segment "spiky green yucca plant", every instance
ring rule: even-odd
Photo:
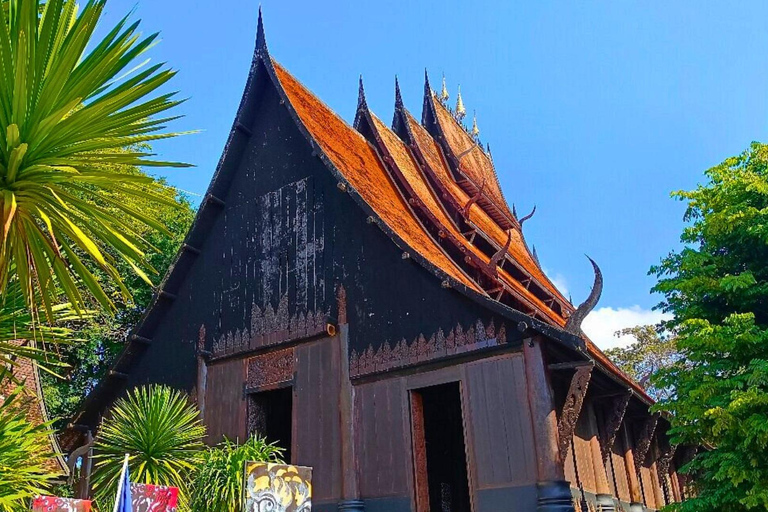
[[[272,443],[268,443],[265,438],[254,436],[242,444],[225,439],[219,446],[207,449],[199,468],[195,473],[192,485],[192,498],[191,508],[192,512],[235,512],[241,510],[241,504],[243,493],[243,474],[246,461],[252,461],[282,463],[283,449]]]
[[[34,308],[36,294],[50,319],[60,289],[78,312],[85,307],[84,289],[108,310],[114,305],[102,286],[104,278],[113,281],[125,297],[130,295],[114,265],[120,260],[127,261],[136,273],[149,281],[146,271],[153,271],[144,256],[150,245],[131,230],[128,224],[112,213],[115,209],[159,231],[165,228],[148,213],[119,200],[118,196],[169,204],[169,199],[153,190],[150,176],[129,171],[137,166],[180,166],[184,164],[156,161],[144,148],[148,142],[178,135],[164,131],[164,123],[174,118],[157,117],[180,103],[173,94],[157,92],[175,74],[161,64],[145,67],[134,63],[155,41],[157,34],[142,38],[137,31],[138,22],[129,25],[126,16],[100,42],[91,39],[107,0],[90,0],[80,5],[74,0],[4,0],[0,15],[0,230],[0,294],[16,273],[29,305]],[[102,281],[86,266],[86,257],[101,269]]]
[[[51,453],[49,424],[31,424],[26,416],[28,398],[25,394],[23,387],[12,385],[7,372],[3,370],[0,374],[0,512],[18,512],[29,509],[29,501],[36,495],[44,493],[50,488],[52,479],[59,476],[50,469]]]
[[[96,499],[104,507],[114,499],[124,456],[129,453],[130,481],[180,487],[180,506],[183,511],[188,508],[187,483],[191,472],[196,466],[202,454],[205,429],[200,420],[197,408],[189,402],[185,395],[166,386],[152,385],[133,389],[127,397],[117,401],[100,427],[95,446],[93,482]]]

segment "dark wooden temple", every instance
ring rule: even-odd
[[[426,82],[420,122],[407,109],[396,86],[394,121],[388,126],[369,110],[361,84],[355,125],[350,127],[269,55],[261,19],[251,73],[224,153],[183,248],[115,367],[91,395],[61,440],[70,451],[81,447],[115,398],[133,386],[159,381],[188,391],[198,403],[212,443],[258,432],[284,445],[291,463],[314,466],[314,511],[451,512],[610,510],[652,510],[684,498],[685,482],[677,472],[688,451],[669,446],[667,419],[648,411],[652,402],[643,389],[620,372],[581,332],[580,323],[597,301],[603,283],[597,266],[594,292],[580,308],[572,307],[546,276],[523,238],[523,221],[506,204],[490,156]]]

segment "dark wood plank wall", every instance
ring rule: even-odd
[[[242,440],[247,437],[247,403],[244,393],[244,387],[246,380],[246,361],[242,359],[234,359],[210,365],[208,369],[206,392],[206,407],[204,419],[208,429],[208,442],[212,444],[220,442],[224,436],[233,440],[237,439]]]
[[[531,420],[528,406],[524,364],[522,355],[516,354],[467,364],[464,368],[466,394],[464,398],[468,406],[468,432],[474,448],[473,461],[475,488],[479,490],[504,486],[517,486],[536,483],[536,458]]]
[[[355,386],[356,443],[361,495],[368,499],[397,497],[411,499],[412,479],[411,442],[408,403],[408,396],[403,378],[397,377]]]
[[[500,496],[527,486],[532,490],[536,480],[536,463],[522,355],[506,354],[501,356],[422,373],[357,384],[355,388],[357,443],[361,494],[366,499],[401,497],[413,503],[414,476],[411,445],[410,390],[451,382],[459,382],[461,386],[467,455],[470,469],[470,489],[474,496],[475,510],[495,510],[491,495]]]
[[[336,337],[305,344],[301,344],[296,347],[296,372],[294,394],[294,428],[292,452],[293,464],[313,466],[313,501],[318,502],[339,500],[341,496],[341,447],[339,403],[340,369]]]
[[[568,451],[565,462],[565,476],[573,488],[578,488],[580,483],[587,492],[595,493],[596,489],[592,459],[590,451],[589,441],[590,435],[586,408],[582,408],[582,412],[579,417],[573,437],[573,442]],[[575,448],[575,457],[578,467],[574,467],[574,461],[573,448]]]
[[[609,465],[611,469],[610,478],[613,491],[616,496],[621,500],[628,503],[631,501],[628,478],[623,450],[624,443],[622,438],[623,434],[622,430],[620,429],[610,455],[612,464]]]

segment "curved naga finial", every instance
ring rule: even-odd
[[[477,202],[481,198],[485,188],[486,184],[486,180],[484,178],[481,186],[477,191],[468,201],[462,210],[462,213],[465,218],[468,218],[471,206]]]
[[[522,227],[523,223],[531,218],[532,218],[536,211],[536,206],[535,204],[531,212],[527,215],[522,218],[519,222],[520,226]]]
[[[594,260],[587,256],[593,267],[595,275],[594,283],[589,296],[569,317],[565,326],[565,330],[570,333],[578,336],[581,332],[581,324],[586,317],[594,308],[597,304],[601,296],[603,287],[603,278],[601,270]]]
[[[509,248],[511,244],[512,234],[511,228],[508,232],[508,237],[506,242],[504,246],[492,256],[490,261],[488,265],[491,272],[495,275],[497,275],[497,269],[499,262],[503,259]]]

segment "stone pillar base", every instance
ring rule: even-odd
[[[537,487],[538,501],[537,508],[537,512],[574,512],[573,497],[571,493],[570,484],[566,481],[549,481],[547,482],[538,482]]]
[[[597,508],[598,512],[616,512],[616,507],[615,502],[613,496],[605,494],[596,494],[596,500]]]
[[[365,508],[363,501],[359,500],[346,500],[339,502],[338,507],[338,512],[364,512]]]
[[[642,503],[638,503],[634,502],[630,504],[630,512],[645,512],[645,507]]]

